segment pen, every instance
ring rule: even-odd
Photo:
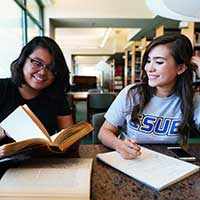
[[[131,139],[127,136],[122,127],[118,127],[119,131],[120,135],[119,133],[118,139],[119,138],[123,140],[125,139],[129,140]]]
[[[121,133],[125,139],[129,139],[129,137],[124,133],[126,132],[121,131]]]
[[[124,134],[124,129],[120,126],[118,126],[118,132],[117,130],[118,134],[118,138],[124,140],[122,139],[127,139],[127,137],[125,133]]]
[[[129,140],[130,142],[131,138],[130,139],[124,131],[123,131],[121,127],[117,127],[119,128],[119,133],[120,133],[118,137],[119,138],[123,140],[127,139],[128,140]],[[139,147],[140,147],[136,142],[135,144]],[[122,136],[124,137],[121,137]]]

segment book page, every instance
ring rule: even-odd
[[[57,137],[58,137],[60,133],[62,133],[63,130],[61,130],[61,131],[54,134],[50,136],[51,140],[54,142]]]
[[[51,138],[52,139],[54,144],[58,146],[59,146],[60,150],[64,152],[65,151],[67,150],[69,146],[70,146],[88,134],[91,133],[94,128],[93,127],[91,124],[85,121],[82,121],[75,124],[71,127],[66,129],[61,130],[59,133],[54,134]]]
[[[198,171],[199,170],[199,166],[179,160],[175,158],[153,151],[143,147],[141,147],[142,155],[135,159],[131,160],[127,160],[123,159],[119,153],[115,151],[107,153],[102,154],[98,154],[97,157],[101,160],[106,163],[141,182],[150,186],[157,190],[161,190],[174,183]]]
[[[0,126],[7,132],[9,136],[15,140],[16,142],[28,139],[35,138],[41,138],[49,140],[48,138],[42,131],[35,123],[22,107],[23,106],[20,106],[15,110],[6,118],[0,123]]]
[[[47,198],[49,197],[57,199],[61,198],[66,199],[89,199],[90,195],[90,183],[92,164],[92,159],[70,158],[72,159],[54,158],[55,159],[49,158],[45,159],[37,159],[36,162],[31,162],[26,165],[19,166],[18,168],[13,168],[8,170],[2,178],[0,182],[0,197],[23,197],[39,197],[41,196]]]
[[[37,117],[27,105],[26,104],[22,106],[22,107],[31,118],[35,123],[40,128],[43,133],[44,134],[45,134],[47,138],[51,141],[51,140],[50,136],[48,132],[44,126],[41,122]]]
[[[66,139],[66,142],[69,138],[74,137],[82,138],[84,136],[90,133],[94,128],[93,129],[92,125],[85,121],[81,121],[68,128],[60,130],[60,131],[51,136],[50,137],[54,144],[58,145],[56,146],[61,146],[62,144]]]

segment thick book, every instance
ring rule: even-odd
[[[9,116],[0,123],[0,126],[7,132],[9,136],[16,141],[14,142],[0,146],[0,158],[4,158],[12,155],[19,154],[23,154],[29,153],[41,155],[45,155],[62,153],[67,151],[69,147],[91,132],[93,129],[92,125],[84,121],[78,123],[69,128],[61,130],[61,131],[51,136],[49,134],[43,125],[35,115],[28,107],[27,105],[23,105],[14,110]]]
[[[143,147],[141,147],[142,154],[138,157],[136,159],[130,160],[123,159],[121,155],[116,151],[105,153],[97,154],[97,156],[100,160],[116,169],[146,185],[147,185],[154,189],[159,191],[164,189],[173,184],[193,174],[198,171],[200,167],[194,164],[183,161],[160,153]]]
[[[92,163],[92,159],[74,158],[70,158],[66,159],[62,158],[47,158],[45,159],[34,159],[29,162],[24,163],[15,168],[8,169],[1,179],[0,182],[0,199],[17,199],[21,200],[24,199],[35,200],[33,199],[42,200],[57,200],[61,199],[70,200],[89,200],[90,198],[91,179]]]

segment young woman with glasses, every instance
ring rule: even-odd
[[[99,139],[106,145],[118,151],[125,159],[133,159],[141,154],[140,147],[136,144],[142,144],[147,143],[151,144],[155,143],[166,144],[173,144],[181,142],[187,142],[190,132],[196,129],[196,133],[200,134],[200,94],[193,91],[193,72],[200,76],[200,57],[193,57],[193,50],[190,40],[185,36],[180,34],[174,35],[165,35],[158,37],[151,41],[147,47],[143,57],[142,68],[142,75],[140,83],[130,85],[126,87],[120,92],[111,106],[105,115],[106,120],[100,130],[99,135]],[[119,126],[123,126],[126,123],[126,129],[125,140],[120,140],[116,135]]]
[[[72,118],[65,94],[70,90],[69,73],[70,73],[63,54],[57,43],[51,38],[43,36],[39,36],[34,38],[24,46],[18,58],[11,63],[11,78],[0,79],[0,122],[4,119],[20,105],[27,104],[43,124],[51,136],[57,131],[72,126],[73,122]],[[12,141],[2,130],[0,136],[2,144]]]

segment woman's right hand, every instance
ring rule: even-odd
[[[129,138],[127,138],[123,141],[119,139],[117,142],[116,146],[116,150],[121,154],[123,158],[128,159],[133,159],[141,155],[141,150],[140,145],[139,147],[136,141],[136,140]]]
[[[129,138],[127,138],[124,140],[119,139],[116,135],[118,128],[114,127],[111,123],[109,123],[106,119],[99,132],[98,137],[99,139],[104,145],[116,150],[117,151],[121,154],[123,158],[128,159],[133,159],[140,155],[141,155],[141,149],[137,144],[136,140]]]

